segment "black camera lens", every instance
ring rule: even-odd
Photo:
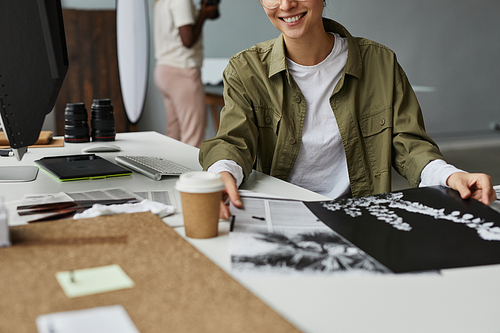
[[[113,105],[109,99],[94,99],[91,108],[91,131],[92,141],[114,141],[116,133],[115,128],[114,110]]]
[[[65,131],[64,140],[67,142],[77,143],[82,142],[89,142],[90,140],[88,121],[88,115],[87,110],[84,103],[81,102],[77,103],[67,103],[65,110]]]
[[[206,0],[206,2],[205,4],[208,6],[214,6],[214,5],[218,6],[220,1],[221,0]],[[219,18],[220,14],[218,9],[217,9],[212,17],[211,17],[208,19],[214,20]],[[201,0],[201,4],[205,1],[205,0]]]

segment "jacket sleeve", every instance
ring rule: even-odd
[[[249,177],[255,160],[258,141],[258,129],[255,122],[255,117],[251,101],[246,93],[246,89],[237,72],[230,61],[223,74],[224,90],[224,101],[225,105],[221,111],[220,126],[218,133],[214,138],[205,141],[200,148],[199,161],[205,171],[214,163],[220,160],[225,159],[234,161],[243,168],[244,176],[244,182]]]
[[[405,73],[396,61],[397,68],[396,73],[396,85],[394,94],[393,113],[393,122],[394,126],[393,131],[393,165],[397,172],[408,180],[410,186],[415,187],[419,186],[421,172],[428,163],[436,159],[443,159],[438,147],[426,132],[422,114],[418,101]]]

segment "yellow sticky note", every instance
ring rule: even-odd
[[[60,272],[56,273],[56,278],[61,286],[67,297],[72,298],[125,289],[134,287],[134,283],[130,278],[121,268],[120,265],[113,265],[69,271]]]

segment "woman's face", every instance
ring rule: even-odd
[[[293,39],[308,38],[324,30],[322,21],[323,7],[323,0],[304,0],[300,1],[288,0],[281,0],[281,4],[276,9],[268,9],[264,7],[266,13],[273,25],[285,35],[285,38]]]

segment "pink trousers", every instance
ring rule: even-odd
[[[167,118],[166,135],[180,141],[199,148],[204,139],[206,123],[206,112],[204,87],[201,78],[201,71],[199,67],[189,68],[184,69],[172,67],[165,65],[156,65],[154,75],[155,83],[159,90],[163,95]]]

